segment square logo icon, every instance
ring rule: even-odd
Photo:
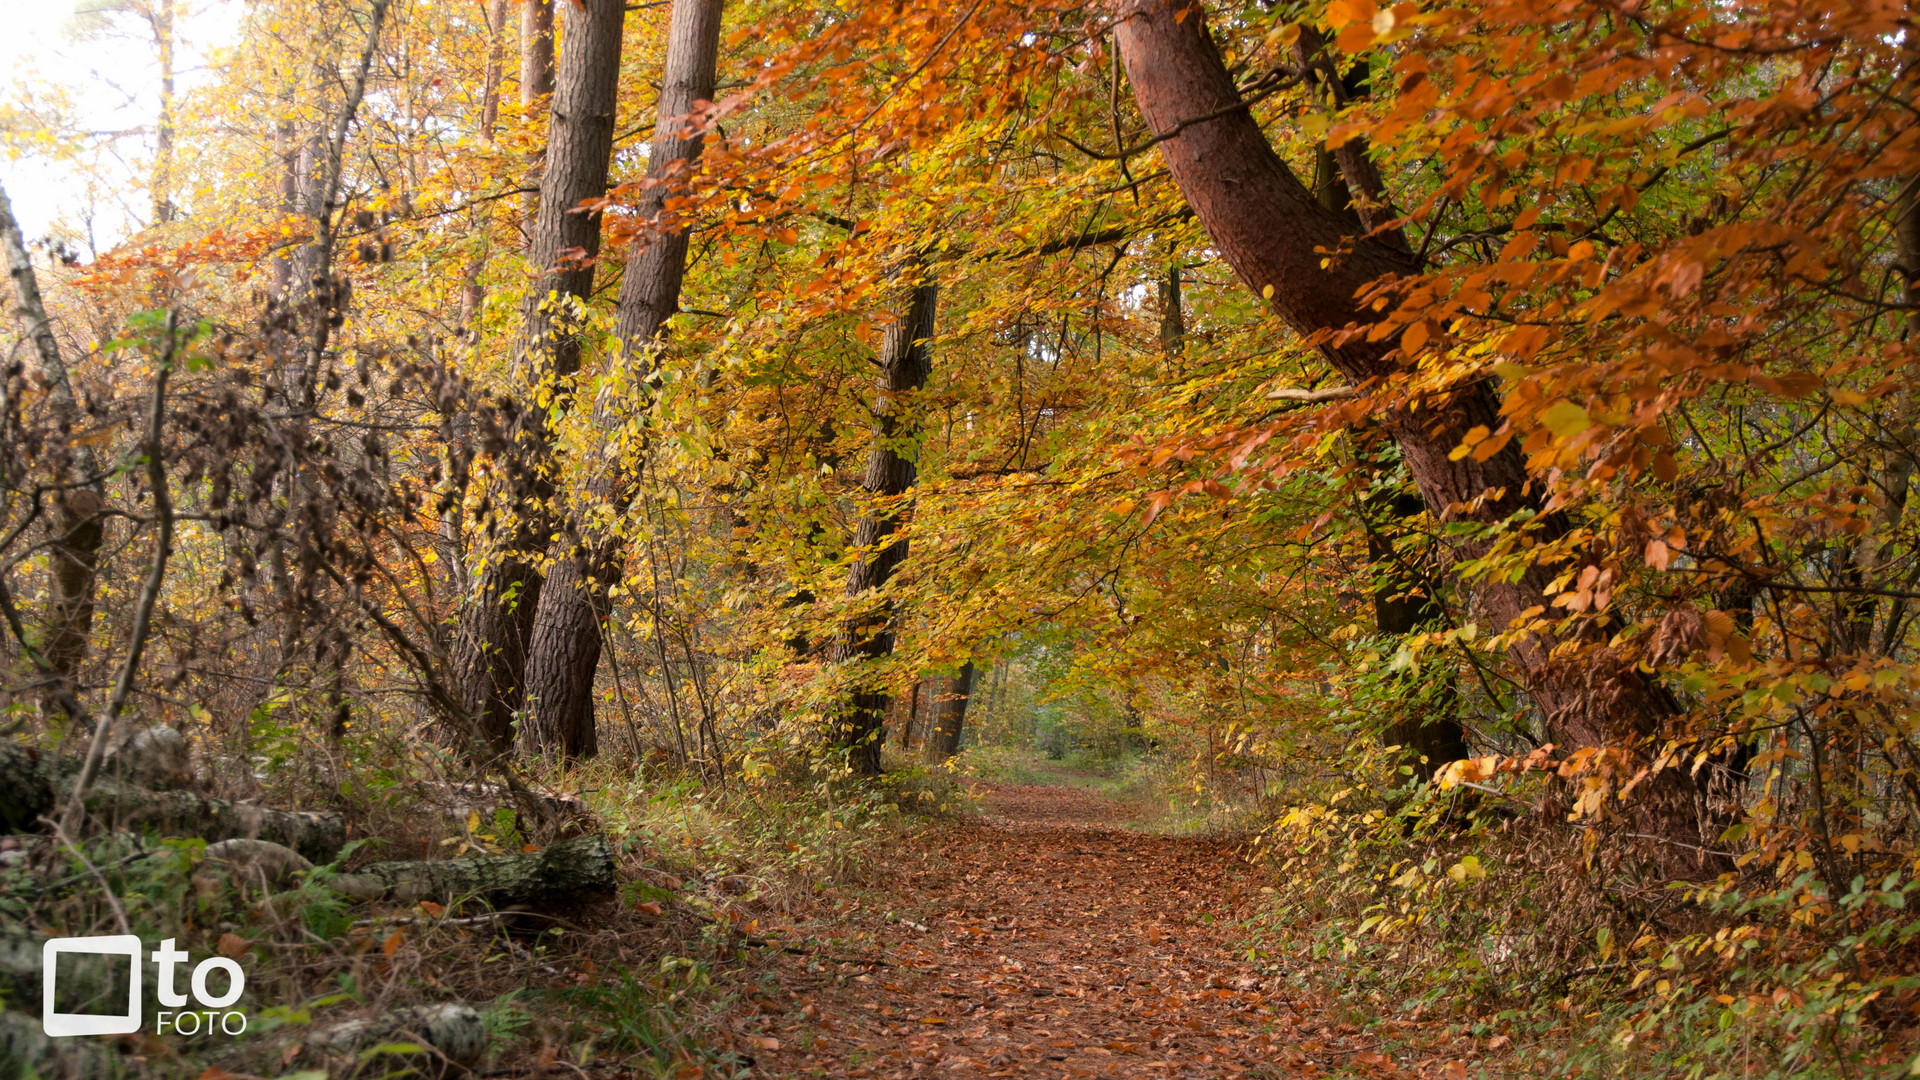
[[[139,1030],[142,1022],[141,963],[142,941],[135,935],[102,936],[48,939],[43,947],[43,1032],[50,1037],[128,1034]],[[115,1014],[69,1013],[58,1010],[59,957],[64,954],[109,958],[126,957],[130,963],[124,1013]],[[90,985],[84,988],[97,991],[102,983],[111,985],[105,963],[70,969],[78,981],[83,980]]]

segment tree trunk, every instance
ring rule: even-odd
[[[1351,254],[1323,265],[1321,251],[1339,249],[1348,231],[1338,215],[1322,207],[1279,158],[1239,96],[1199,11],[1167,0],[1120,0],[1114,33],[1140,108],[1151,131],[1166,136],[1159,146],[1171,174],[1223,256],[1250,288],[1269,297],[1272,309],[1303,337],[1377,320],[1354,300],[1357,291],[1378,278],[1418,271],[1410,255],[1372,238],[1353,242]],[[1499,426],[1499,402],[1489,382],[1458,386],[1444,399],[1428,398],[1418,415],[1402,409],[1382,416],[1379,423],[1397,441],[1428,507],[1442,521],[1496,522],[1540,507],[1514,442],[1486,461],[1448,459],[1470,428]],[[1677,709],[1670,696],[1589,632],[1591,646],[1575,660],[1552,657],[1553,638],[1539,634],[1522,637],[1508,651],[1529,695],[1544,715],[1554,740],[1566,747],[1614,745],[1642,749]],[[1548,571],[1537,566],[1518,580],[1476,583],[1475,599],[1493,627],[1503,629],[1547,602]],[[1698,822],[1691,781],[1683,771],[1667,770],[1641,803],[1642,822],[1668,838],[1695,832]],[[1395,340],[1370,341],[1362,334],[1319,345],[1331,365],[1356,386],[1396,374]],[[1484,551],[1484,545],[1469,540],[1458,547],[1469,558]]]
[[[723,4],[720,0],[677,0],[673,7],[656,126],[639,214],[654,225],[636,240],[628,258],[616,309],[616,331],[622,343],[620,362],[653,366],[652,354],[668,318],[677,310],[688,250],[687,230],[661,217],[668,192],[700,154],[704,137],[688,130],[688,115],[715,93],[717,54]],[[526,677],[530,706],[528,751],[587,758],[597,752],[593,692],[602,646],[602,625],[611,611],[606,589],[618,576],[626,554],[616,536],[587,536],[585,526],[571,530],[580,541],[559,546],[536,612]],[[592,501],[616,500],[615,462],[600,461],[586,487]]]
[[[612,146],[624,7],[622,0],[589,0],[565,7],[567,24],[553,99],[537,219],[528,258],[538,275],[521,306],[520,366],[531,382],[573,375],[579,369],[580,343],[562,309],[590,298],[600,234],[600,215],[571,212],[583,200],[604,195]],[[514,718],[522,705],[527,652],[543,580],[535,561],[553,536],[550,436],[541,407],[523,409],[513,432],[514,490],[496,494],[510,497],[514,521],[480,578],[477,594],[461,612],[452,667],[461,703],[496,753],[512,748]]]
[[[422,899],[452,900],[471,897],[495,905],[572,899],[611,891],[617,883],[617,868],[606,838],[597,834],[560,841],[533,853],[471,856],[455,860],[376,863],[328,881],[329,888],[351,898],[366,901],[385,899],[413,902]]]
[[[884,586],[908,554],[906,541],[891,539],[904,515],[898,499],[910,492],[917,477],[918,430],[915,421],[905,413],[907,398],[925,386],[931,370],[931,345],[939,286],[928,281],[910,289],[899,317],[886,331],[881,352],[880,392],[874,407],[873,441],[862,486],[871,501],[857,526],[854,542],[855,559],[849,571],[846,594],[851,599]],[[880,773],[880,737],[890,696],[884,684],[859,664],[891,655],[895,636],[891,600],[851,613],[841,628],[831,656],[836,663],[853,666],[852,689],[837,718],[832,735],[836,747],[847,751],[855,774],[871,777]]]
[[[527,116],[535,116],[542,103],[548,100],[554,91],[555,77],[554,20],[552,0],[522,0],[520,31],[520,100]],[[522,198],[524,228],[531,239],[540,198],[536,191],[529,191]],[[537,152],[530,163],[524,187],[538,189],[541,183],[540,161]]]
[[[944,685],[934,704],[934,728],[928,743],[929,760],[940,761],[951,757],[960,750],[964,722],[974,687],[977,672],[974,663],[968,660],[956,674],[943,680]]]
[[[160,0],[147,12],[156,47],[159,70],[159,108],[155,132],[155,153],[150,186],[152,225],[163,225],[173,220],[175,209],[171,198],[175,135],[174,120],[175,91],[174,52],[175,8],[172,0]]]
[[[78,674],[88,652],[93,621],[100,549],[104,538],[105,493],[98,479],[99,465],[91,445],[74,441],[80,433],[75,430],[83,419],[38,287],[37,278],[5,189],[0,187],[0,235],[16,301],[15,315],[25,331],[53,421],[65,438],[54,440],[51,478],[61,488],[52,498],[49,557],[52,570],[41,655],[32,658],[40,676],[42,705],[74,721],[83,719]]]
[[[1182,355],[1186,333],[1182,294],[1182,274],[1184,269],[1179,252],[1176,248],[1171,254],[1165,275],[1159,283],[1159,296],[1161,304],[1161,318],[1159,330],[1159,340],[1164,353],[1170,358]]]

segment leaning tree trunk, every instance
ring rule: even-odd
[[[565,31],[551,113],[538,212],[528,258],[537,274],[522,305],[521,367],[530,384],[571,376],[579,370],[581,344],[563,308],[590,298],[600,231],[600,215],[572,212],[584,200],[604,195],[612,147],[624,8],[620,0],[587,0],[565,6]],[[536,563],[553,532],[551,446],[543,407],[530,405],[521,411],[507,456],[508,490],[495,492],[496,501],[510,503],[510,521],[461,615],[453,652],[453,669],[461,704],[496,753],[512,749],[514,719],[524,700],[523,687],[529,640],[544,579]]]
[[[1353,239],[1338,215],[1321,206],[1279,158],[1238,94],[1199,9],[1171,0],[1119,0],[1114,34],[1134,95],[1176,183],[1224,257],[1250,288],[1269,297],[1271,308],[1302,336],[1375,322],[1379,316],[1356,303],[1356,293],[1378,278],[1418,272],[1414,258],[1376,239]],[[1515,443],[1485,461],[1449,458],[1473,426],[1498,427],[1500,404],[1489,382],[1476,381],[1424,402],[1420,413],[1397,409],[1380,417],[1381,426],[1396,440],[1428,507],[1442,521],[1497,522],[1541,507]],[[1554,638],[1542,633],[1521,636],[1508,650],[1532,701],[1543,712],[1555,741],[1567,746],[1643,746],[1677,710],[1671,696],[1595,636],[1576,661],[1553,656]],[[1636,809],[1644,827],[1670,839],[1698,831],[1693,783],[1684,772],[1668,770]],[[1547,604],[1547,570],[1536,566],[1519,579],[1477,582],[1475,599],[1496,626],[1504,628]],[[1330,364],[1355,386],[1397,375],[1394,338],[1374,342],[1361,334],[1319,345]],[[1484,552],[1484,544],[1466,540],[1458,548],[1468,558]],[[1337,250],[1351,243],[1351,254],[1325,261],[1321,251]]]
[[[635,241],[627,262],[616,309],[616,331],[622,343],[621,362],[652,368],[653,352],[668,320],[678,308],[688,250],[687,229],[663,217],[665,198],[700,155],[704,137],[689,115],[714,94],[723,0],[677,0],[673,7],[656,128],[638,214],[650,224]],[[526,675],[530,715],[523,750],[587,758],[597,751],[593,690],[602,648],[602,625],[610,613],[608,586],[617,578],[626,552],[616,535],[588,535],[584,523],[571,531],[578,540],[558,547],[538,605]],[[586,487],[590,501],[618,501],[617,462],[597,461]],[[611,425],[615,419],[597,412],[597,418]]]
[[[944,684],[933,706],[934,725],[928,743],[928,757],[937,762],[951,757],[960,750],[964,723],[976,679],[976,666],[968,660],[956,674],[941,680]]]
[[[93,621],[99,557],[104,534],[105,493],[99,478],[99,464],[91,446],[75,441],[82,416],[40,293],[36,275],[6,192],[0,187],[0,235],[16,301],[16,318],[24,325],[52,419],[63,436],[52,443],[50,476],[60,489],[49,499],[53,511],[48,546],[51,577],[40,656],[32,657],[41,680],[40,697],[44,706],[75,721],[85,718],[78,701],[78,674],[87,654]]]
[[[835,720],[832,738],[837,748],[845,750],[856,775],[871,776],[880,774],[881,736],[890,697],[883,680],[860,663],[890,656],[895,639],[891,600],[861,606],[859,596],[883,587],[907,556],[907,541],[893,538],[904,515],[898,499],[911,491],[917,476],[915,424],[903,400],[924,387],[931,371],[931,343],[939,286],[928,281],[910,289],[903,311],[886,332],[882,347],[879,393],[874,409],[873,441],[862,486],[870,501],[854,535],[855,559],[849,571],[846,595],[856,603],[841,628],[831,656],[838,663],[852,666],[852,687]]]

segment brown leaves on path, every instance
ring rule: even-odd
[[[1123,829],[1124,806],[1075,789],[977,783],[986,811],[982,820],[939,823],[896,852],[880,879],[883,888],[780,935],[789,948],[771,959],[732,1025],[764,1076],[901,1077],[1078,1077],[1312,1076],[1336,1067],[1370,1073],[1369,1043],[1356,1029],[1338,1030],[1236,954],[1233,922],[1249,914],[1258,883],[1227,840],[1144,835]]]

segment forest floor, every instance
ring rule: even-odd
[[[1260,892],[1257,876],[1223,838],[1152,835],[1131,829],[1133,808],[1079,788],[972,781],[980,816],[936,821],[918,839],[887,854],[866,888],[772,933],[788,947],[762,954],[751,989],[726,1023],[768,1077],[1042,1076],[1166,1077],[1363,1075],[1398,1071],[1374,1032],[1338,1022],[1279,978],[1244,961],[1243,919],[1252,914]]]

